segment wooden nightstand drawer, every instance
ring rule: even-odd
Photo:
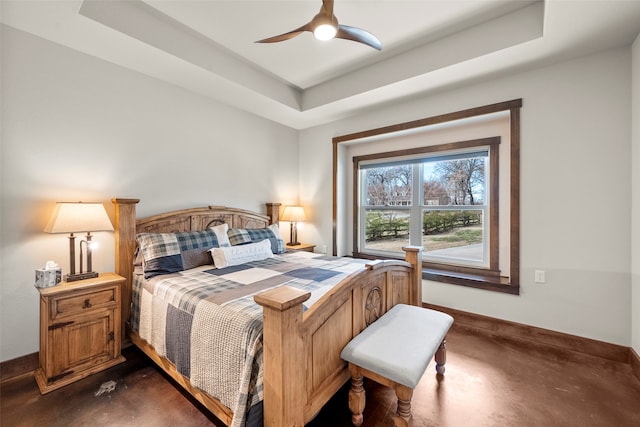
[[[116,299],[117,287],[111,287],[100,291],[87,292],[78,295],[74,294],[52,299],[50,307],[51,307],[50,319],[53,320],[61,316],[70,315],[93,310],[112,306],[116,304]]]

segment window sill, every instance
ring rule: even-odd
[[[422,278],[425,280],[435,281],[443,283],[465,286],[480,289],[511,294],[514,295],[520,295],[519,285],[510,284],[507,278],[489,278],[484,276],[454,272],[442,270],[423,268]]]
[[[496,276],[492,277],[475,274],[451,271],[443,269],[433,268],[423,268],[422,275],[422,280],[427,280],[450,284],[464,286],[491,291],[505,293],[515,295],[520,295],[520,290],[519,285],[510,283],[508,278]],[[376,256],[358,252],[354,252],[352,257],[364,259],[403,259],[394,257]]]

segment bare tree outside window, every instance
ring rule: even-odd
[[[446,189],[450,198],[450,204],[457,205],[474,205],[483,203],[483,198],[485,179],[485,159],[481,157],[475,157],[461,160],[457,160],[441,161],[436,163],[434,169],[434,174],[438,183]]]
[[[366,204],[370,206],[388,206],[409,205],[412,197],[412,170],[411,165],[403,165],[399,166],[382,167],[367,169],[366,177],[367,191],[366,195],[367,199]]]

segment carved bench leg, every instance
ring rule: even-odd
[[[349,393],[349,408],[352,413],[352,422],[355,427],[360,426],[363,422],[363,413],[366,401],[365,392],[363,385],[363,376],[359,367],[350,363],[349,368],[351,375],[351,387]]]
[[[438,375],[444,375],[445,371],[446,357],[446,337],[441,343],[435,354],[436,367],[436,371]]]
[[[411,409],[411,402],[413,391],[414,390],[410,388],[399,384],[397,384],[395,388],[396,394],[398,400],[397,405],[397,411],[394,417],[395,427],[408,427],[410,420],[412,416]]]

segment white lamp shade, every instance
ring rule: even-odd
[[[44,231],[50,233],[69,233],[80,232],[103,231],[114,231],[113,227],[104,207],[102,203],[86,203],[80,202],[74,203],[58,202]]]
[[[305,221],[306,217],[303,208],[299,206],[286,206],[284,209],[281,220],[286,221],[296,222],[301,221]]]

